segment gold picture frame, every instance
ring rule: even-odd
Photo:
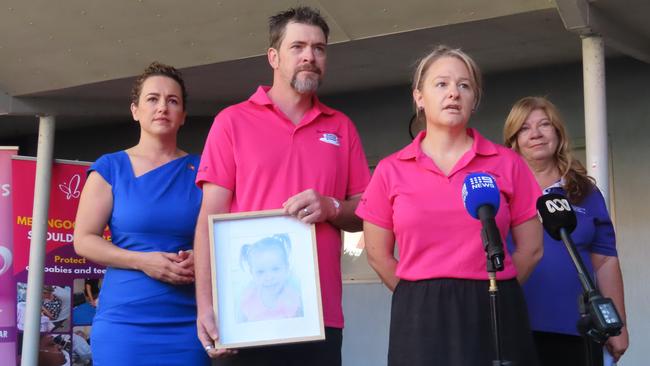
[[[209,216],[210,257],[212,276],[212,290],[214,313],[219,332],[219,338],[215,348],[237,348],[321,340],[325,338],[319,275],[315,225],[308,225],[280,210],[269,210],[213,215]]]

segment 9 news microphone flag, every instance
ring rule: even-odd
[[[505,257],[501,235],[496,224],[495,218],[499,208],[500,202],[500,192],[497,186],[496,181],[493,177],[486,173],[470,173],[465,179],[462,189],[462,197],[464,205],[469,214],[476,219],[480,220],[482,224],[482,236],[483,244],[487,253],[487,262],[488,272],[502,271],[504,267],[503,261]]]

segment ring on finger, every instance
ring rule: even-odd
[[[214,349],[214,346],[212,345],[206,345],[204,348],[206,352],[208,352],[213,349]]]
[[[308,215],[310,214],[310,210],[306,207],[301,210],[304,214],[304,215]]]

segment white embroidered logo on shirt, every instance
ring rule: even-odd
[[[575,204],[573,207],[574,211],[575,211],[582,214],[587,214],[587,210],[584,208],[579,206],[575,206]]]
[[[337,146],[341,146],[340,145],[339,139],[337,135],[332,133],[323,133],[323,135],[319,140],[323,142]]]

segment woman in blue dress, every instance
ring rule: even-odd
[[[196,311],[194,289],[194,260],[192,252],[194,229],[201,200],[201,192],[194,183],[200,157],[188,154],[177,147],[177,132],[184,123],[186,95],[183,79],[178,71],[173,67],[153,62],[135,82],[131,96],[132,118],[140,124],[140,138],[138,144],[128,149],[100,157],[89,169],[88,178],[82,193],[76,219],[74,247],[78,254],[107,267],[91,332],[92,357],[94,366],[115,365],[207,365],[209,361],[196,335]],[[111,231],[111,242],[102,236],[107,223]]]

